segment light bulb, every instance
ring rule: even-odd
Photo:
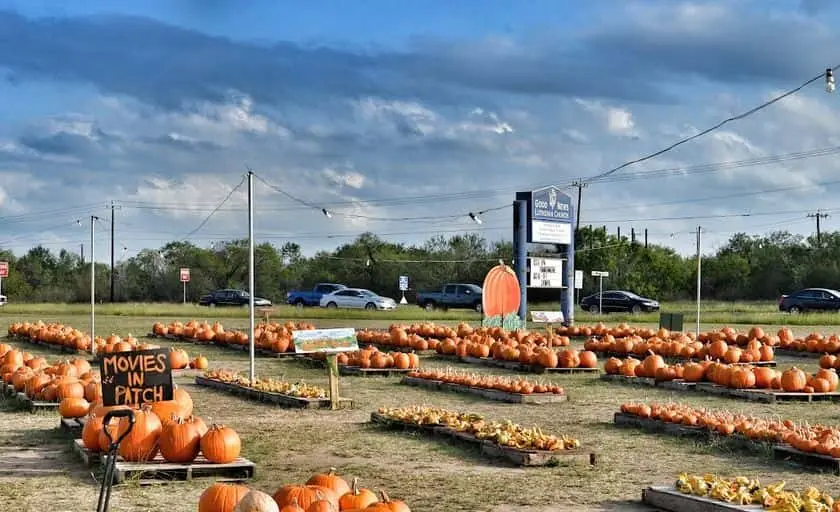
[[[332,218],[332,214],[327,210],[324,208],[322,208],[322,213],[328,218]]]
[[[471,212],[470,211],[469,216],[476,224],[482,224],[482,220],[475,214]]]
[[[833,93],[836,88],[835,78],[833,72],[831,68],[827,68],[825,74],[825,90],[829,93]]]

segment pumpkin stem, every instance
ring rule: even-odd
[[[354,496],[358,496],[360,493],[359,494],[358,481],[359,481],[358,477],[354,477],[352,483],[352,492]]]

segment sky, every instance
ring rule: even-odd
[[[95,214],[96,260],[107,261],[112,202],[118,260],[178,239],[202,245],[248,236],[246,171],[254,171],[255,236],[259,242],[298,242],[306,254],[331,249],[366,231],[397,242],[419,243],[436,234],[478,233],[492,241],[511,239],[514,193],[553,184],[564,187],[663,148],[762,103],[839,64],[840,3],[829,0],[629,1],[597,0],[367,1],[170,0],[65,2],[0,0],[0,246],[21,254],[34,245],[89,253],[90,216]],[[821,79],[796,94],[657,157],[592,182],[582,192],[581,223],[637,235],[692,255],[699,226],[703,253],[715,252],[735,232],[758,234],[785,229],[808,236],[815,231],[814,212],[823,210],[822,229],[835,230],[840,222],[840,91],[829,95]],[[468,217],[479,212],[480,226]]]

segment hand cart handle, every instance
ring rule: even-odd
[[[109,442],[110,447],[118,446],[122,441],[131,431],[135,423],[135,417],[134,412],[130,409],[122,409],[118,410],[109,411],[105,416],[103,420],[103,425],[105,425],[104,431]],[[115,418],[124,418],[128,418],[128,428],[115,440],[112,438],[110,429],[106,426],[110,425],[110,421]]]

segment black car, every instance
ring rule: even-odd
[[[793,313],[794,314],[807,311],[830,311],[835,312],[840,311],[840,291],[824,288],[807,288],[788,295],[782,295],[777,303],[780,311]]]
[[[245,306],[249,305],[249,299],[250,295],[247,291],[232,289],[224,289],[222,290],[217,290],[201,297],[199,301],[199,305],[212,307],[219,306]],[[272,306],[271,301],[263,298],[255,297],[254,302],[255,306]]]
[[[642,297],[628,291],[614,290],[602,292],[603,298],[599,300],[599,293],[590,295],[581,299],[580,304],[581,308],[592,313],[598,313],[601,306],[604,313],[613,312],[630,312],[635,314],[643,312],[651,312],[658,311],[660,307],[659,303],[655,300]]]

